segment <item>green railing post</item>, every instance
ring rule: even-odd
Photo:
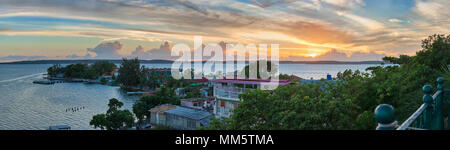
[[[432,90],[432,86],[428,85],[426,85],[423,87],[423,91],[425,94],[423,98],[423,101],[426,107],[423,113],[423,123],[424,123],[422,128],[427,129],[432,129],[433,119],[433,98],[431,95]]]
[[[435,110],[435,114],[433,114],[434,120],[434,125],[433,129],[438,130],[443,130],[444,128],[444,115],[443,117],[444,105],[446,104],[444,101],[444,86],[443,88],[444,79],[441,77],[437,78],[437,80],[438,85],[437,86],[438,93],[440,90],[441,94],[438,95],[435,100],[435,105],[436,109]]]
[[[397,125],[397,121],[395,121],[395,112],[394,107],[388,104],[381,104],[377,106],[374,112],[376,121],[378,122],[378,126],[377,126],[376,130],[395,130],[395,128]]]

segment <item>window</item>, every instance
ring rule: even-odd
[[[225,101],[220,101],[220,105],[221,107],[225,107]]]

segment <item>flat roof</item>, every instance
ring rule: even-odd
[[[175,105],[167,104],[164,104],[156,106],[155,107],[150,109],[149,111],[153,113],[162,113],[168,110],[176,108],[176,107]]]
[[[196,120],[199,120],[212,116],[212,114],[210,112],[189,108],[178,106],[176,108],[165,111],[167,114],[171,114],[179,116]]]

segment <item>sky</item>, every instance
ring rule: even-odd
[[[420,50],[421,40],[432,34],[448,34],[450,30],[450,10],[445,6],[450,6],[450,1],[446,0],[0,0],[0,62],[26,60],[59,59],[115,59],[125,57],[138,57],[142,59],[176,59],[169,54],[173,45],[183,43],[193,47],[194,36],[202,36],[203,44],[237,43],[248,44],[279,44],[280,60],[304,61],[325,60],[350,61],[381,60],[383,56],[413,55]]]

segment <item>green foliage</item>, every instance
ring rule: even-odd
[[[141,97],[133,106],[133,112],[139,120],[140,121],[145,118],[150,118],[150,114],[148,111],[152,108],[158,105],[165,104],[167,103],[175,105],[179,105],[180,103],[179,99],[175,96],[175,94],[172,89],[166,88],[167,87],[163,87],[153,95]]]
[[[87,68],[87,70],[86,68],[82,74],[82,78],[87,79],[97,79],[99,75],[99,73],[95,70],[91,68]]]
[[[406,64],[410,62],[411,61],[411,57],[407,55],[400,55],[399,58],[394,57],[390,56],[384,57],[383,60],[384,61],[390,62],[394,64]]]
[[[188,86],[190,84],[187,81],[187,80],[182,77],[180,77],[182,78],[178,80],[173,78],[174,77],[169,77],[166,84],[168,86],[166,87],[175,88],[180,88]]]
[[[100,82],[103,84],[105,84],[109,81],[105,78],[103,76],[100,80]]]
[[[91,123],[89,124],[94,126],[94,128],[99,128],[103,130],[105,129],[108,130],[114,130],[127,128],[131,128],[134,123],[134,117],[132,113],[128,110],[120,110],[120,109],[123,105],[123,103],[118,100],[113,98],[112,100],[111,98],[108,104],[109,108],[106,113],[107,114],[98,114],[94,116],[90,122]]]
[[[109,61],[98,61],[91,65],[93,66],[90,66],[98,73],[100,74],[98,75],[109,75],[117,66],[113,63],[107,62]]]
[[[442,66],[448,66],[450,61],[450,35],[439,35],[435,34],[435,35],[430,36],[426,39],[422,40],[422,51],[417,52],[416,55],[417,55],[414,59],[414,63],[418,64],[422,64],[430,67],[433,69],[438,70],[442,69]]]
[[[286,74],[280,74],[279,77],[279,79],[288,80],[290,79],[290,75]]]
[[[82,64],[71,64],[67,66],[64,69],[64,76],[67,78],[82,78],[87,67],[88,66],[86,66]]]
[[[375,130],[376,123],[373,115],[373,111],[377,105],[384,103],[393,105],[396,110],[396,118],[399,122],[403,122],[408,117],[421,105],[423,96],[422,87],[427,84],[436,86],[436,77],[443,76],[448,82],[450,75],[449,71],[450,55],[450,36],[440,35],[433,35],[422,41],[422,50],[416,53],[416,56],[410,56],[402,55],[398,58],[394,57],[386,57],[382,59],[399,65],[394,65],[371,67],[367,69],[368,73],[358,71],[346,70],[337,74],[338,81],[322,81],[317,83],[296,85],[281,86],[273,91],[267,91],[255,90],[240,95],[241,103],[234,111],[229,121],[211,121],[215,124],[208,129],[243,129],[258,130],[281,129],[309,129],[316,130],[327,129],[327,130],[346,129]]]
[[[368,111],[365,111],[359,115],[358,116],[356,120],[356,124],[357,128],[355,129],[362,130],[366,130],[375,129],[377,124],[374,118],[374,114],[373,111],[372,111],[366,110]]]
[[[227,118],[223,120],[216,118],[212,117],[211,119],[210,117],[210,123],[208,128],[204,127],[201,126],[196,129],[199,130],[230,130],[232,129],[230,124],[232,121],[232,120],[228,118],[227,120]]]
[[[144,97],[141,97],[139,101],[138,101],[132,106],[132,110],[135,115],[136,115],[137,119],[141,120],[145,118],[143,117],[149,117],[149,112],[148,112],[152,107],[153,106],[151,101],[153,100],[152,97],[146,96],[142,96]]]
[[[64,67],[58,64],[48,68],[47,70],[49,75],[53,77],[55,77],[57,73],[58,74],[63,73],[65,78],[75,78],[92,79],[96,79],[101,75],[106,74],[112,72],[115,67],[116,67],[115,64],[107,62],[108,61],[99,61],[101,62],[97,62],[90,66],[82,64],[71,64]]]
[[[140,79],[142,71],[141,68],[139,60],[137,58],[129,60],[125,58],[123,58],[123,60],[119,70],[119,74],[117,78],[117,79],[121,84],[127,88],[135,87],[139,85],[140,83]]]
[[[113,98],[111,99],[110,99],[108,104],[109,110],[108,108],[107,113],[113,112],[119,110],[123,105],[124,104],[117,99]]]
[[[64,73],[64,69],[60,64],[57,64],[53,65],[54,66],[48,68],[47,71],[48,75],[52,77],[54,77],[58,74],[60,73]]]
[[[134,115],[128,110],[118,110],[106,115],[106,121],[107,119],[110,123],[109,122],[109,127],[107,127],[108,130],[117,129],[130,128],[133,126],[134,122]]]
[[[203,97],[202,93],[201,95],[201,90],[200,90],[202,86],[189,86],[185,88],[186,96],[183,98],[194,98]]]
[[[234,111],[227,129],[252,130],[286,130],[307,129],[311,130],[326,129],[348,129],[354,127],[354,117],[359,109],[356,105],[352,103],[351,99],[347,99],[341,95],[335,95],[335,87],[337,83],[331,82],[323,82],[319,84],[311,84],[293,85],[281,86],[272,92],[268,91],[255,90],[239,95],[242,100],[239,106]]]
[[[90,121],[90,125],[93,125],[95,129],[96,128],[101,128],[99,129],[103,130],[107,129],[107,127],[111,126],[109,121],[106,118],[106,114],[96,114],[98,115],[94,115],[92,120]]]

